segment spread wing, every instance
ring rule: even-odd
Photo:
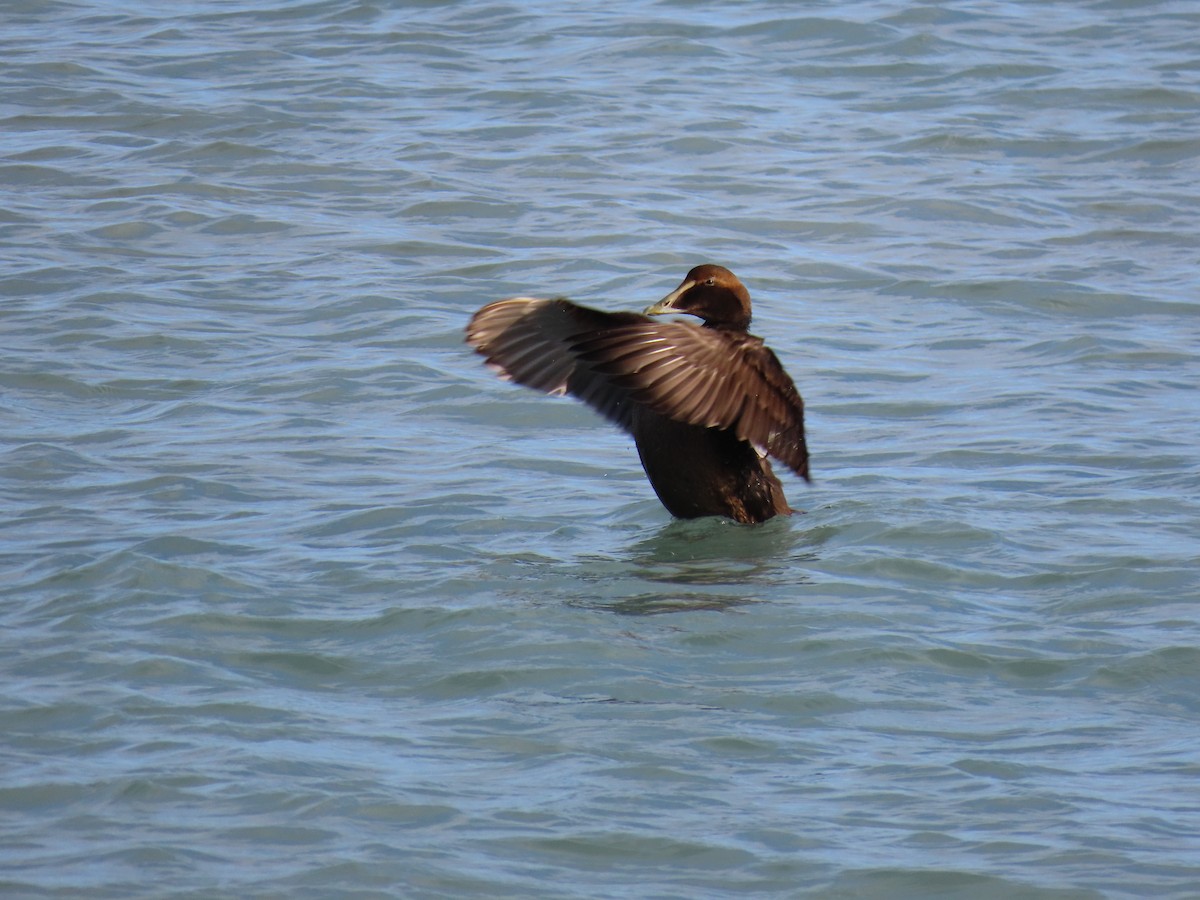
[[[808,454],[805,440],[802,397],[773,352],[756,336],[676,322],[663,322],[646,319],[603,333],[589,335],[575,345],[574,351],[596,371],[629,391],[631,398],[670,418],[692,424],[729,430],[789,466],[797,474],[809,481]]]
[[[668,418],[706,427],[726,429],[787,465],[800,476],[809,479],[801,396],[772,351],[756,336],[683,323],[658,321],[635,313],[605,313],[558,299],[513,298],[492,303],[475,314],[467,328],[467,340],[502,377],[551,394],[575,396],[629,431],[635,406],[640,404]]]
[[[503,378],[557,396],[569,394],[582,400],[606,417],[627,430],[631,427],[635,407],[628,389],[597,373],[575,350],[575,345],[587,335],[605,334],[637,322],[650,322],[649,318],[633,313],[607,313],[574,304],[564,299],[545,299],[518,297],[495,302],[480,309],[472,318],[467,328],[467,341],[486,358],[487,364]]]

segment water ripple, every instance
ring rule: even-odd
[[[4,890],[13,896],[359,895],[566,897],[725,893],[1081,897],[1200,894],[1193,839],[1200,823],[1179,787],[1195,774],[1197,448],[1197,161],[1196,14],[1187,4],[913,6],[889,1],[804,12],[777,3],[705,6],[668,0],[613,8],[456,2],[394,6],[340,0],[278,6],[72,2],[9,4],[0,41],[0,184],[0,307],[4,608]],[[465,319],[486,300],[533,292],[618,310],[645,307],[702,259],[732,265],[755,295],[755,326],[796,377],[807,402],[815,485],[785,484],[799,515],[750,530],[721,522],[671,522],[643,480],[632,443],[579,406],[496,381],[462,343]]]

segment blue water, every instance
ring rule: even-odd
[[[1191,3],[537,3],[10,2],[0,13],[0,554],[0,887],[3,897],[858,897],[1083,898],[1200,896],[1200,576],[1200,302],[1200,11]],[[561,295],[610,310],[646,307],[701,261],[730,266],[754,295],[755,324],[806,396],[814,486],[784,476],[789,500],[806,513],[756,527],[671,521],[644,480],[632,442],[580,405],[501,383],[462,342],[465,321],[483,303],[512,294]]]

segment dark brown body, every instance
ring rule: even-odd
[[[742,523],[762,522],[776,515],[791,513],[779,481],[766,458],[760,456],[752,446],[728,431],[674,421],[644,407],[635,412],[632,433],[647,477],[664,507],[675,517],[688,519],[709,516],[723,516]]]

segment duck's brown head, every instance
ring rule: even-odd
[[[749,294],[742,282],[729,270],[719,265],[705,264],[693,268],[678,287],[660,301],[645,310],[645,314],[683,313],[700,317],[708,327],[747,331],[751,320],[751,303]]]

